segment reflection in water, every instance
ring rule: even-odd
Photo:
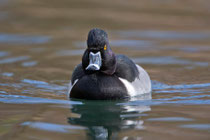
[[[79,117],[70,117],[68,118],[68,122],[73,125],[78,125],[83,126],[88,128],[88,130],[87,135],[93,139],[112,139],[117,137],[119,131],[127,129],[132,129],[139,130],[144,129],[143,125],[144,121],[140,120],[141,116],[147,115],[142,113],[151,110],[150,106],[143,105],[139,104],[137,106],[127,105],[120,105],[119,102],[113,101],[83,101],[83,105],[72,105],[71,112],[78,114]]]

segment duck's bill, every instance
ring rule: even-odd
[[[101,53],[99,52],[96,53],[90,52],[89,57],[89,64],[86,68],[86,70],[94,70],[92,71],[100,70],[102,64]]]

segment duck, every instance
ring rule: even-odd
[[[87,47],[82,57],[82,62],[76,66],[73,71],[68,90],[68,97],[74,99],[97,100],[109,100],[126,99],[148,93],[151,93],[151,81],[149,76],[147,72],[140,66],[136,64],[129,58],[125,55],[120,54],[116,55],[112,50],[109,43],[108,34],[103,30],[98,28],[94,28],[89,31],[87,39]]]

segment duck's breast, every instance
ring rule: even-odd
[[[128,96],[126,88],[119,78],[117,76],[113,75],[112,76],[106,75],[100,73],[96,73],[98,74],[85,75],[74,84],[70,92],[70,96],[71,98],[88,99],[96,100],[113,99],[120,99],[125,98]]]

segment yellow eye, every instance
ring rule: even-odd
[[[107,46],[105,44],[104,49],[105,50],[107,50]]]

